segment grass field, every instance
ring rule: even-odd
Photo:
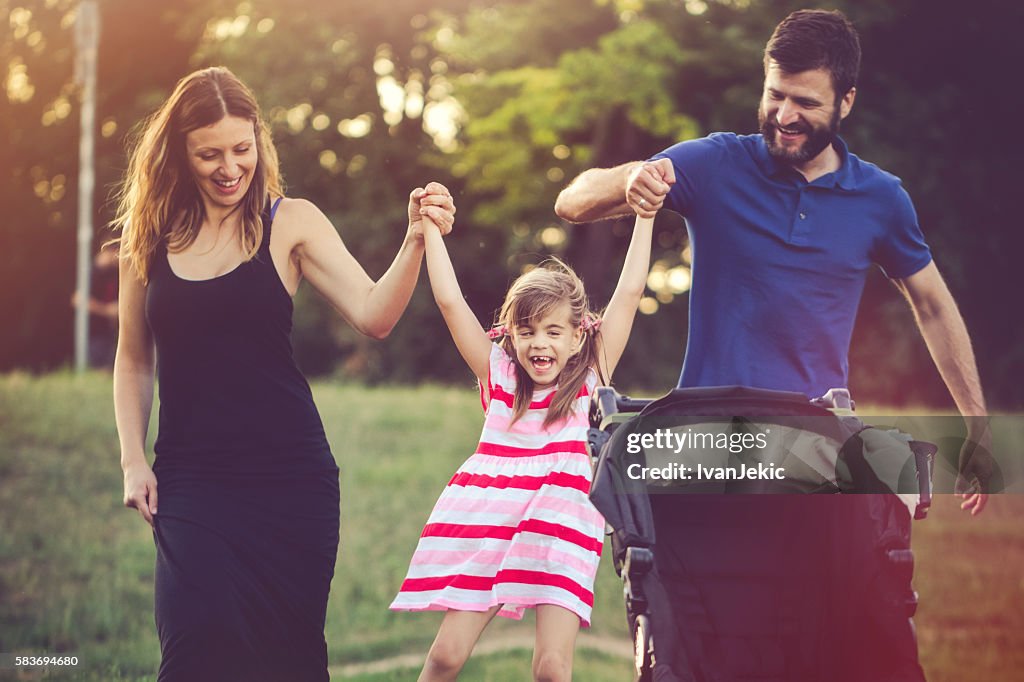
[[[81,663],[72,673],[47,675],[46,679],[153,680],[159,654],[152,614],[153,545],[148,526],[134,512],[121,507],[121,479],[108,376],[56,374],[39,377],[15,373],[0,377],[0,653],[36,654],[75,653]],[[471,388],[377,388],[318,383],[313,389],[342,472],[342,540],[326,622],[331,667],[426,651],[439,623],[440,614],[393,614],[386,608],[400,583],[423,522],[441,488],[476,443],[482,418],[477,398]],[[922,595],[917,619],[921,657],[931,682],[978,680],[993,682],[1017,680],[1024,665],[1024,499],[1017,495],[995,496],[984,516],[973,520],[960,513],[953,498],[938,499],[928,520],[915,526],[916,588]],[[621,587],[608,562],[604,562],[598,579],[593,633],[607,637],[625,637]],[[516,651],[482,656],[466,669],[466,680],[520,680],[529,678],[529,651]],[[630,680],[630,661],[589,652],[577,655],[576,679],[596,682]],[[401,670],[336,678],[374,682],[415,679],[415,670]],[[498,620],[496,634],[531,634],[531,624]]]

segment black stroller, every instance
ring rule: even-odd
[[[910,517],[924,518],[931,501],[931,464],[936,448],[900,434],[872,430],[855,418],[842,392],[811,403],[800,394],[737,387],[678,389],[655,401],[634,400],[602,387],[592,402],[589,442],[597,463],[590,498],[609,524],[615,570],[623,579],[628,622],[634,640],[636,680],[711,682],[923,681],[912,619],[918,600],[911,587]]]

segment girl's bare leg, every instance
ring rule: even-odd
[[[570,682],[572,678],[572,670],[575,642],[580,626],[580,619],[576,614],[560,606],[542,604],[536,607],[537,626],[535,647],[533,661],[533,677],[536,682]]]
[[[500,608],[496,606],[484,612],[461,611],[451,610],[447,611],[429,652],[418,682],[449,682],[457,679],[458,675],[471,653],[481,633]]]

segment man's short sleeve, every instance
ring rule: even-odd
[[[891,213],[892,219],[876,247],[873,259],[890,279],[901,279],[911,276],[929,264],[932,259],[930,249],[925,241],[919,225],[917,215],[910,197],[900,184],[895,184],[894,206]]]
[[[666,198],[664,207],[682,214],[687,215],[700,193],[702,187],[706,185],[708,176],[713,173],[726,153],[725,139],[729,134],[716,133],[708,137],[681,142],[653,156],[650,161],[668,157],[673,163],[676,181]]]

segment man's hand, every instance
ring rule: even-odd
[[[673,166],[671,160],[663,158],[655,161],[644,162],[637,165],[628,176],[625,190],[626,202],[640,218],[653,218],[663,205],[671,186],[676,180]]]
[[[991,431],[987,424],[972,431],[979,435],[968,435],[961,450],[954,492],[963,499],[961,509],[968,511],[974,516],[981,513],[987,504],[990,483],[997,467],[992,452],[992,444]]]

